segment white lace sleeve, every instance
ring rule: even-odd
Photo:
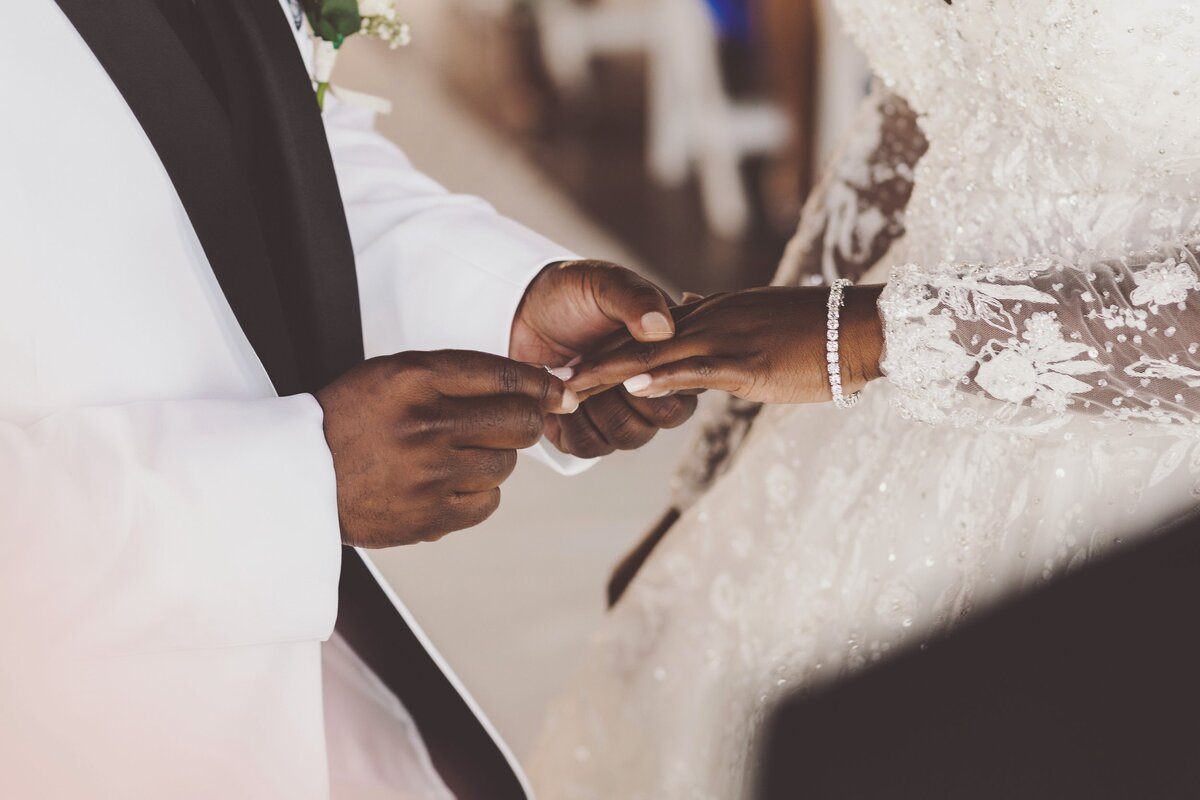
[[[922,421],[1036,432],[1054,427],[1079,412],[1103,421],[1141,420],[1179,426],[1200,434],[1200,269],[1195,241],[1162,247],[1154,252],[1075,265],[1053,257],[996,264],[942,265],[932,269],[909,264],[896,269],[879,302],[887,336],[883,371],[899,391],[901,408]]]

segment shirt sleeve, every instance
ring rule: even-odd
[[[508,355],[513,320],[530,282],[548,265],[580,257],[506,217],[479,198],[451,193],[415,168],[397,147],[373,129],[373,114],[331,101],[325,113],[326,127],[356,255],[366,355],[370,357],[409,350],[461,349]],[[578,474],[593,462],[564,454],[544,440],[526,453],[562,474]]]
[[[397,147],[373,129],[371,113],[338,104],[334,98],[325,113],[328,136],[357,259],[367,357],[407,350],[464,349],[507,355],[513,318],[529,282],[549,264],[579,258],[576,254],[496,212],[494,208],[479,198],[451,193],[415,168]]]
[[[0,421],[0,622],[13,641],[92,653],[207,648],[326,639],[336,618],[340,541],[333,463],[324,439],[322,409],[310,395],[247,401],[172,401],[64,410],[28,425]]]

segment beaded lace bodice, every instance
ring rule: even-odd
[[[1068,258],[1142,250],[1196,226],[1197,172],[1200,168],[1200,120],[1192,112],[1200,98],[1200,67],[1193,55],[1200,19],[1187,5],[1165,0],[1118,2],[991,0],[890,0],[837,0],[847,26],[857,41],[869,47],[873,65],[883,81],[916,111],[931,147],[917,166],[916,187],[908,209],[909,259],[928,265],[940,262],[993,261],[1026,255],[1056,255]]]

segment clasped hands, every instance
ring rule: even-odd
[[[578,364],[567,386],[587,403],[617,386],[636,397],[661,398],[675,392],[702,389],[722,390],[744,399],[764,403],[809,403],[830,401],[831,392],[827,375],[826,332],[828,288],[768,287],[717,295],[672,309],[677,329],[674,338],[656,342],[641,342],[627,336],[613,336],[601,346],[601,351]],[[879,375],[884,335],[876,306],[882,285],[848,288],[840,322],[839,353],[844,391],[854,392]]]
[[[352,369],[315,395],[324,412],[324,433],[333,461],[342,539],[347,544],[362,547],[385,547],[433,540],[481,522],[497,510],[501,485],[516,467],[516,451],[534,445],[544,435],[562,452],[586,458],[643,446],[659,429],[679,426],[694,413],[697,398],[683,394],[650,400],[617,390],[581,399],[563,383],[579,359],[617,331],[636,342],[664,341],[675,334],[670,302],[661,290],[629,270],[603,262],[579,261],[549,266],[528,287],[512,324],[509,357],[466,351],[408,352],[372,359]]]
[[[513,320],[509,357],[462,351],[409,352],[373,359],[354,368],[315,395],[324,410],[324,431],[333,460],[343,542],[360,547],[382,547],[430,540],[482,522],[499,507],[501,486],[516,466],[516,452],[546,438],[565,453],[587,458],[645,445],[659,429],[679,426],[695,412],[697,390],[720,389],[752,401],[779,403],[819,402],[831,399],[826,372],[825,324],[828,290],[815,288],[764,288],[718,295],[675,306],[661,290],[629,270],[603,262],[579,261],[550,266],[531,283]],[[847,290],[841,325],[840,353],[845,391],[853,392],[878,374],[884,336],[875,305],[881,286]]]

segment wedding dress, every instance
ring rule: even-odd
[[[1200,503],[1200,277],[1193,244],[1200,240],[1200,68],[1192,47],[1200,38],[1200,8],[1161,0],[1090,2],[1079,0],[839,0],[841,15],[885,84],[869,98],[848,145],[812,199],[780,273],[780,283],[845,274],[889,281],[881,303],[887,335],[885,373],[850,412],[824,406],[758,408],[731,400],[704,431],[701,450],[684,471],[680,504],[687,509],[600,630],[581,668],[549,717],[530,764],[541,800],[669,800],[744,796],[760,724],[780,696],[836,678],[928,639],[989,604],[1042,583],[1125,540],[1147,535]]]

